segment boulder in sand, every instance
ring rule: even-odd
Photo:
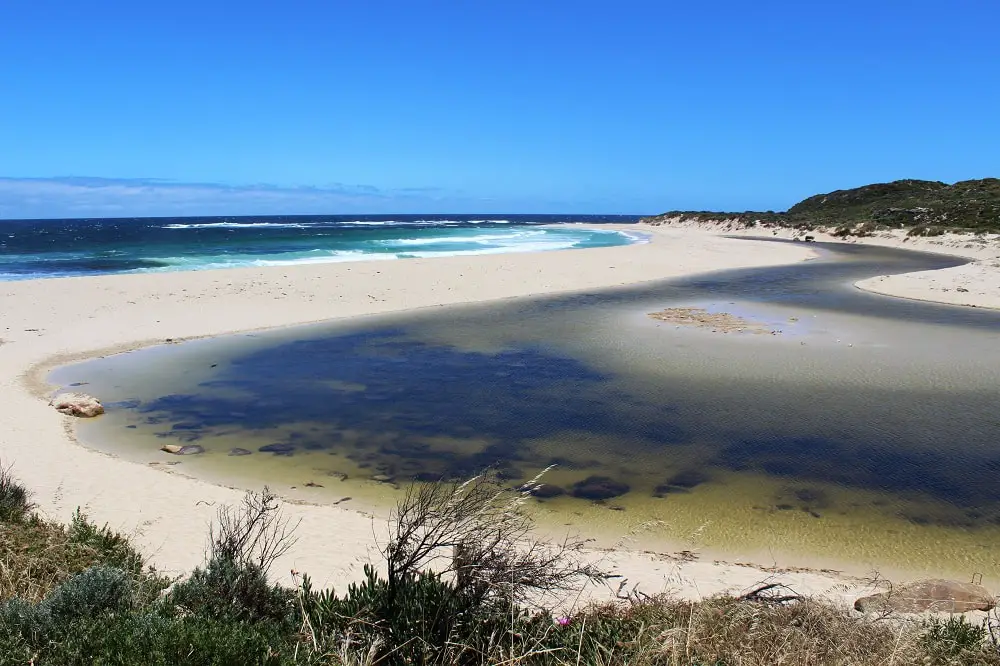
[[[50,403],[59,412],[67,415],[85,418],[89,418],[104,414],[105,410],[100,401],[96,397],[81,393],[66,393],[55,396]]]
[[[995,599],[984,586],[968,583],[942,579],[930,579],[901,585],[890,591],[860,598],[854,604],[856,610],[863,612],[886,612],[911,613],[934,612],[961,613],[977,610],[988,611],[995,607]]]
[[[205,453],[205,449],[199,445],[180,445],[169,444],[161,446],[160,450],[175,455],[193,455]]]

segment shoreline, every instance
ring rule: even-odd
[[[79,311],[75,329],[46,340],[50,329],[28,325],[12,340],[9,326],[0,349],[0,364],[8,378],[0,386],[0,399],[15,406],[3,420],[12,421],[0,438],[4,464],[14,464],[14,474],[33,490],[44,514],[62,519],[78,505],[98,521],[131,534],[162,571],[186,571],[201,561],[207,527],[218,504],[238,501],[242,491],[127,462],[74,443],[72,419],[56,415],[44,402],[47,386],[43,372],[75,361],[156,344],[263,329],[445,305],[606,288],[730,268],[787,264],[813,257],[810,246],[752,243],[756,252],[747,252],[749,240],[726,239],[703,231],[645,228],[653,237],[649,244],[609,248],[393,262],[394,271],[381,262],[346,263],[292,270],[288,267],[62,279],[76,283],[55,296],[57,306],[99,285],[104,296],[117,296],[145,309],[131,326],[121,325],[121,307],[103,300],[92,304],[99,315]],[[362,563],[373,558],[377,518],[339,507],[285,501],[289,516],[301,521],[299,546],[278,567],[309,571],[321,585],[343,586],[360,575]],[[774,573],[775,566],[704,559],[691,561],[668,554],[629,550],[627,546],[603,553],[614,569],[649,593],[669,589],[680,596],[693,597],[746,588]],[[297,308],[298,319],[265,307],[276,289],[285,296],[295,287],[321,280],[320,288],[295,294],[311,304],[332,275],[353,280],[333,287],[353,292],[342,310]],[[863,585],[857,578],[831,572],[794,569],[799,591],[850,600]],[[15,303],[10,315],[27,317],[46,303],[37,292],[42,281],[6,282],[5,304]],[[215,301],[228,309],[192,321],[189,312],[203,296],[187,294],[194,284],[210,273],[212,286],[232,288]],[[477,270],[507,278],[500,289],[484,290],[482,283],[469,284],[461,278]],[[49,312],[48,326],[73,324],[72,317],[57,308]],[[252,293],[250,297],[232,298],[234,282]],[[336,522],[339,541],[329,544],[330,521]],[[429,291],[414,273],[437,280]],[[19,443],[17,434],[33,434]],[[18,348],[28,353],[11,358]]]
[[[804,231],[794,228],[762,225],[748,228],[738,227],[725,219],[709,222],[673,218],[660,224],[639,223],[644,227],[700,230],[729,237],[764,238],[768,233],[774,238],[789,240],[803,240],[807,234],[819,242],[875,246],[955,256],[968,259],[969,263],[951,268],[885,276],[876,276],[856,282],[854,286],[864,291],[881,295],[920,301],[969,307],[1000,309],[1000,234],[960,234],[951,232],[932,237],[908,236],[904,230],[881,231],[869,236],[836,237],[827,230]]]

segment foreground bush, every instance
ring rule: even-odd
[[[542,666],[587,665],[615,666],[932,665],[1000,666],[995,626],[974,624],[960,617],[924,623],[862,616],[806,597],[758,594],[687,602],[665,597],[628,599],[592,606],[571,614],[555,614],[547,596],[605,576],[580,558],[582,542],[536,540],[519,508],[524,495],[504,489],[486,475],[464,484],[423,486],[412,489],[393,514],[382,573],[373,566],[365,567],[365,578],[341,593],[313,589],[307,575],[294,590],[270,582],[269,568],[291,543],[292,528],[281,518],[276,497],[268,491],[248,494],[241,507],[221,509],[205,564],[166,592],[167,582],[148,569],[127,539],[76,514],[68,527],[50,524],[25,511],[0,520],[0,566],[5,582],[0,590],[0,666],[134,665],[300,665],[517,664]]]

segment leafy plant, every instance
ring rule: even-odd
[[[952,616],[945,621],[935,618],[930,620],[927,624],[927,632],[922,639],[929,653],[937,658],[948,657],[958,657],[979,651],[987,636],[987,627],[968,622],[964,616]]]
[[[67,532],[70,543],[81,545],[92,549],[95,555],[103,564],[119,568],[136,575],[142,572],[143,564],[143,558],[123,534],[112,531],[106,523],[102,528],[90,521],[78,508],[73,515]]]
[[[181,613],[221,620],[225,619],[240,622],[272,622],[280,624],[288,622],[293,606],[294,592],[269,582],[266,573],[254,564],[243,563],[217,556],[212,558],[204,567],[196,568],[189,578],[175,585],[168,596],[168,603],[178,608]]]

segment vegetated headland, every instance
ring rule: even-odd
[[[947,232],[1000,233],[1000,178],[987,178],[957,182],[950,185],[944,182],[908,179],[868,185],[811,196],[794,205],[784,212],[767,211],[763,212],[671,211],[641,220],[646,223],[655,224],[671,221],[724,222],[740,228],[760,226],[794,228],[802,231],[827,230],[837,237],[867,236],[883,230],[906,229],[909,236],[937,236]]]

